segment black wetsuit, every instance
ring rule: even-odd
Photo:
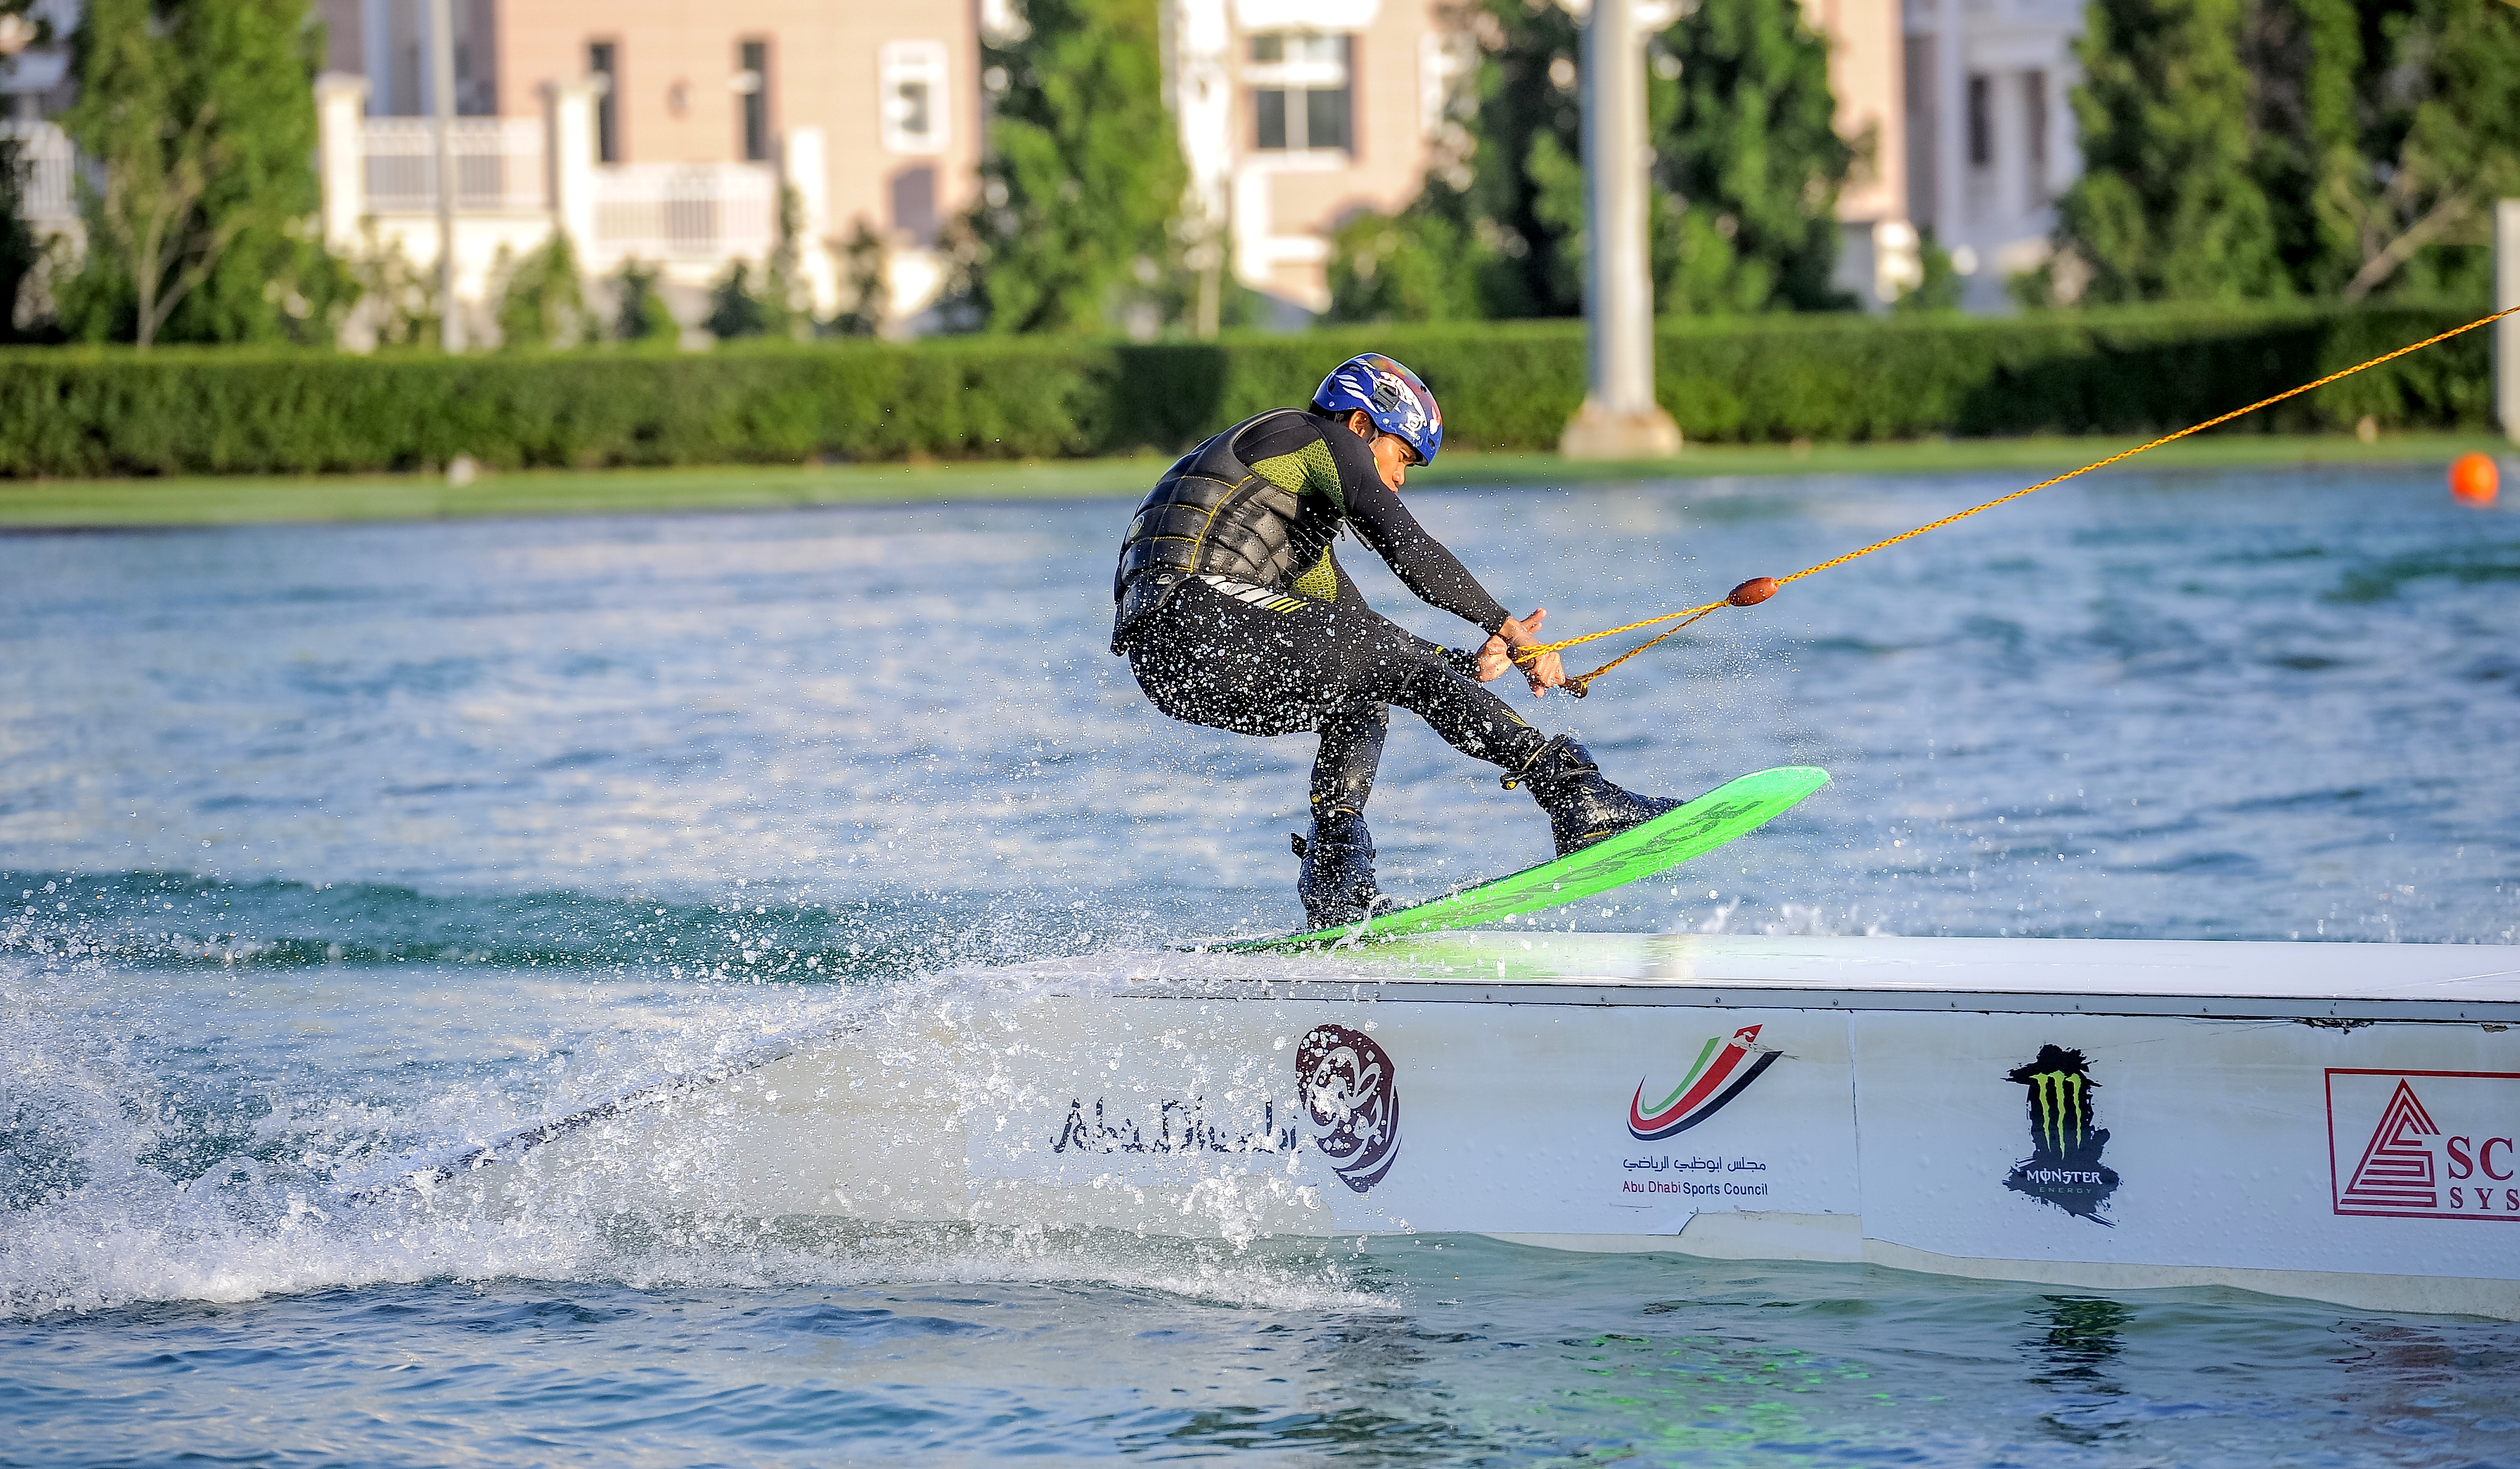
[[[1338,529],[1351,529],[1420,598],[1493,634],[1509,614],[1445,548],[1428,535],[1380,477],[1368,443],[1334,421],[1294,409],[1246,420],[1185,458],[1148,499],[1124,547],[1114,640],[1149,699],[1172,718],[1255,736],[1319,731],[1311,795],[1316,816],[1339,807],[1361,813],[1371,790],[1393,704],[1412,710],[1464,755],[1519,770],[1545,740],[1474,678],[1475,653],[1444,648],[1401,629],[1370,608],[1328,550]],[[1130,550],[1167,529],[1174,544],[1154,556]],[[1243,554],[1216,549],[1239,532]],[[1175,487],[1185,475],[1199,482],[1193,494]]]

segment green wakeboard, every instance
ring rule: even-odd
[[[1827,783],[1828,775],[1816,767],[1782,767],[1742,776],[1660,817],[1552,861],[1415,906],[1380,913],[1361,923],[1274,937],[1215,941],[1191,947],[1209,952],[1271,952],[1375,941],[1481,924],[1568,904],[1659,872],[1715,850],[1784,813]]]

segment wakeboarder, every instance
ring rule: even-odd
[[[1270,410],[1212,436],[1174,464],[1137,510],[1120,548],[1111,651],[1127,657],[1141,690],[1170,718],[1252,736],[1316,732],[1321,736],[1310,783],[1311,831],[1294,837],[1300,901],[1316,928],[1359,922],[1391,904],[1375,886],[1372,843],[1364,816],[1395,703],[1418,715],[1458,751],[1501,768],[1504,788],[1527,787],[1546,814],[1560,856],[1675,809],[1679,801],[1632,793],[1604,779],[1583,744],[1569,734],[1544,735],[1484,687],[1519,664],[1535,696],[1568,682],[1555,652],[1514,657],[1538,643],[1545,607],[1517,620],[1417,520],[1399,498],[1409,468],[1432,464],[1444,434],[1437,399],[1408,368],[1375,353],[1342,362],[1321,384],[1309,407]],[[1480,628],[1486,641],[1474,649],[1449,649],[1412,635],[1371,609],[1336,560],[1330,544],[1341,529],[1352,530],[1420,599]]]

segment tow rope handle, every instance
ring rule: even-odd
[[[1723,604],[1747,608],[1769,600],[1779,590],[1781,584],[1777,578],[1762,576],[1748,579],[1736,586],[1721,603],[1710,604],[1697,612],[1699,617]],[[1688,625],[1685,622],[1617,659],[1587,674],[1572,678],[1563,686],[1572,696],[1579,699],[1588,696],[1590,682]]]

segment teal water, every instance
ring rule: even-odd
[[[0,537],[0,1463],[761,1463],[1210,1455],[1270,1461],[2106,1464],[2520,1463],[2520,1325],[2356,1312],[2228,1292],[2064,1293],[1853,1268],[1562,1255],[1469,1237],[1199,1244],[1102,1232],[834,1228],[788,1220],[550,1212],[523,1222],[435,1221],[345,1197],[339,1185],[775,1038],[988,987],[994,964],[1287,926],[1305,741],[1238,739],[1164,723],[1104,652],[1109,551],[1127,505],[1113,501],[481,524]],[[1677,881],[1624,893],[1594,928],[2515,943],[2520,925],[2520,516],[2449,506],[2435,473],[2284,471],[2079,481],[1708,623],[1535,720],[1583,733],[1616,779],[1683,795],[1768,764],[1826,766],[1829,791]],[[1412,497],[1504,598],[1572,633],[1792,569],[2011,486],[1967,478],[1740,482]],[[1372,812],[1388,884],[1421,892],[1546,855],[1539,814],[1401,716]],[[1454,632],[1350,555],[1373,601],[1433,637]]]

